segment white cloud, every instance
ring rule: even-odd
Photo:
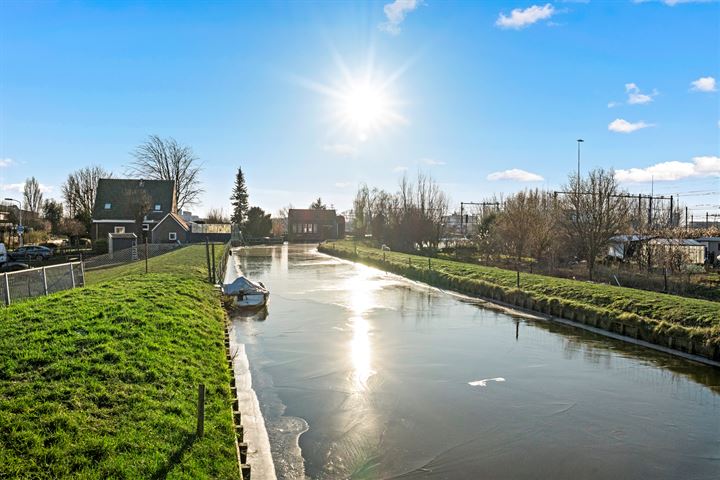
[[[404,172],[408,170],[408,167],[404,166],[397,166],[393,168],[393,172]]]
[[[639,4],[644,3],[650,3],[654,1],[657,1],[658,3],[662,3],[668,6],[674,6],[679,4],[700,3],[707,3],[712,2],[718,0],[637,0],[633,0],[633,3]]]
[[[401,30],[400,25],[404,20],[407,14],[417,8],[420,4],[420,0],[395,0],[394,2],[385,4],[383,8],[387,21],[379,25],[380,29],[388,33],[395,35],[399,34]]]
[[[702,77],[692,82],[691,83],[691,90],[695,91],[704,92],[713,92],[717,90],[715,77],[707,76],[709,77]]]
[[[648,124],[643,121],[632,123],[627,121],[623,119],[616,119],[608,125],[608,130],[619,133],[631,133],[638,130],[646,128],[653,127],[655,124]]]
[[[622,102],[618,102],[612,101],[608,103],[608,108],[613,108],[622,105]]]
[[[321,146],[323,150],[338,156],[349,157],[355,156],[358,154],[358,150],[355,146],[347,144],[328,144]]]
[[[14,191],[20,193],[24,191],[25,182],[20,183],[6,184],[0,185],[0,189],[7,191]],[[41,193],[48,193],[52,191],[55,187],[40,183],[39,186]]]
[[[629,183],[638,183],[654,181],[674,181],[692,177],[705,176],[703,177],[711,176],[720,177],[720,157],[716,156],[700,156],[692,158],[692,162],[671,161],[659,163],[645,168],[633,168],[625,170],[617,170],[615,174],[618,181]]]
[[[427,165],[432,166],[441,166],[446,164],[447,163],[443,161],[439,161],[431,158],[425,158],[421,161]]]
[[[336,182],[335,185],[335,187],[340,188],[346,188],[351,186],[352,184],[352,182]]]
[[[524,182],[529,182],[544,181],[543,176],[520,169],[514,168],[508,170],[491,173],[487,177],[487,179],[493,181],[504,180],[508,180]]]
[[[521,29],[542,20],[548,19],[554,15],[556,11],[552,5],[549,3],[542,6],[534,5],[525,9],[516,8],[512,10],[509,16],[500,13],[495,23],[498,27],[513,29]]]
[[[655,88],[651,94],[645,94],[641,92],[638,86],[634,83],[629,83],[625,85],[626,92],[628,93],[628,98],[627,103],[632,105],[635,104],[644,104],[652,102],[654,97],[658,95],[657,89],[656,91]]]
[[[15,162],[13,159],[9,158],[0,158],[0,168],[3,168],[8,167],[15,164]]]

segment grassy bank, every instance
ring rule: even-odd
[[[215,289],[204,281],[204,247],[189,247],[150,260],[153,274],[134,274],[145,266],[137,264],[88,273],[88,287],[42,297],[3,309],[0,324],[0,465],[0,478],[234,478],[238,476],[230,407],[230,373],[224,357],[223,334],[224,313]],[[194,439],[198,383],[207,384],[205,437]]]
[[[525,273],[521,275],[520,289],[516,288],[516,275],[514,271],[448,260],[432,259],[428,268],[428,258],[401,253],[389,252],[358,243],[356,256],[355,245],[350,241],[327,242],[319,248],[323,252],[355,260],[441,287],[497,300],[644,339],[662,344],[670,336],[673,348],[686,349],[708,356],[716,356],[720,342],[720,303],[613,286]]]

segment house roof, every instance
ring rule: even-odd
[[[153,229],[154,230],[156,229],[167,220],[174,220],[182,228],[186,231],[190,231],[190,224],[184,220],[181,216],[175,213],[169,213],[164,217],[157,223]]]
[[[695,240],[690,239],[674,238],[655,238],[650,240],[650,244],[665,245],[692,246],[700,246],[704,247],[704,245],[700,243]]]
[[[707,237],[695,238],[696,241],[701,242],[720,242],[720,237],[714,237],[710,236],[712,237]]]
[[[109,220],[120,219],[131,220],[136,218],[140,207],[138,202],[148,200],[149,211],[145,216],[150,220],[156,221],[161,219],[170,212],[175,212],[174,181],[170,180],[117,179],[113,178],[107,178],[98,180],[97,189],[93,211],[93,220]],[[143,191],[147,195],[147,199],[138,199]],[[160,211],[154,210],[155,205],[160,205]],[[111,205],[109,209],[104,208],[107,204]]]
[[[336,221],[336,211],[333,209],[290,209],[288,213],[288,220],[298,222],[329,222],[331,223]]]

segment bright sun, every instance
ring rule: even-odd
[[[390,107],[390,103],[382,89],[368,84],[363,84],[359,85],[353,85],[346,93],[342,94],[340,111],[343,121],[349,125],[364,141],[369,133],[380,128],[385,124],[390,122],[393,117]]]
[[[305,79],[299,79],[304,86],[330,98],[329,109],[330,134],[334,134],[337,129],[353,135],[357,140],[363,142],[389,128],[407,123],[407,121],[398,111],[400,104],[395,94],[394,84],[401,77],[408,65],[402,67],[389,75],[384,75],[374,67],[372,53],[364,70],[352,72],[338,55],[334,58],[340,74],[337,82],[325,84]]]

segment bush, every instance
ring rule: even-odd
[[[108,241],[104,239],[99,239],[94,242],[93,247],[93,252],[96,254],[104,254],[108,253]]]

